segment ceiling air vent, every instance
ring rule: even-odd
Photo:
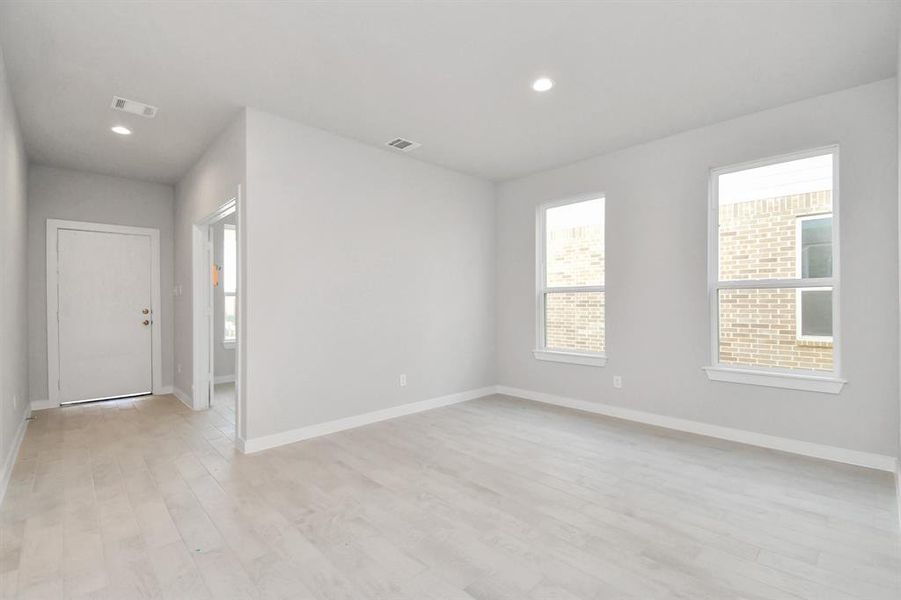
[[[398,150],[405,152],[408,152],[421,146],[420,143],[415,142],[401,138],[396,138],[386,143],[386,145]]]
[[[112,101],[111,108],[124,112],[141,116],[147,118],[154,118],[159,110],[157,107],[121,97],[114,96]]]

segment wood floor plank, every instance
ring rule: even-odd
[[[193,412],[169,395],[42,410],[29,426],[0,513],[0,598],[178,599],[417,600],[733,599],[878,600],[901,598],[901,547],[891,475],[495,396],[404,417],[247,456],[234,451],[233,383],[217,386],[211,411]]]

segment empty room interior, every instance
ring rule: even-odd
[[[899,292],[899,106],[901,2],[895,0],[206,2],[0,1],[0,599],[515,600],[898,600],[901,596],[901,296]]]

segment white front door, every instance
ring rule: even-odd
[[[151,238],[145,235],[59,229],[57,242],[58,278],[59,395],[60,403],[145,394],[150,394],[152,387],[152,337]]]

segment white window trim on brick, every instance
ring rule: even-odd
[[[545,299],[547,293],[562,292],[606,292],[606,285],[591,286],[547,287],[546,251],[546,214],[549,209],[576,203],[606,198],[603,193],[591,193],[541,204],[537,207],[536,230],[536,346],[532,353],[534,358],[538,360],[587,366],[601,367],[606,365],[607,359],[606,353],[594,353],[560,349],[551,349],[546,347],[546,314]],[[605,329],[606,327],[606,296],[605,298]],[[606,213],[606,202],[604,208]]]
[[[815,291],[822,291],[830,289],[828,288],[805,288],[805,290],[800,289],[796,290],[796,340],[804,342],[818,342],[833,343],[833,336],[817,336],[803,335],[802,331],[803,317],[802,313],[803,309],[802,295],[804,290]],[[803,233],[802,223],[809,220],[820,219],[827,217],[833,218],[833,213],[819,213],[796,217],[796,232],[795,236],[796,244],[796,259],[797,277],[801,278],[802,274]]]
[[[841,376],[840,275],[839,174],[839,149],[837,144],[804,151],[718,168],[711,170],[708,182],[709,209],[708,228],[708,297],[710,320],[710,366],[702,367],[710,380],[715,381],[838,394],[846,382]],[[719,189],[718,180],[721,175],[774,164],[818,156],[831,154],[833,158],[832,221],[833,274],[830,278],[801,279],[799,275],[792,279],[736,280],[725,282],[719,280]],[[719,362],[719,290],[724,289],[798,289],[812,287],[832,288],[833,292],[833,371],[820,373],[803,370],[795,370],[732,365]]]

